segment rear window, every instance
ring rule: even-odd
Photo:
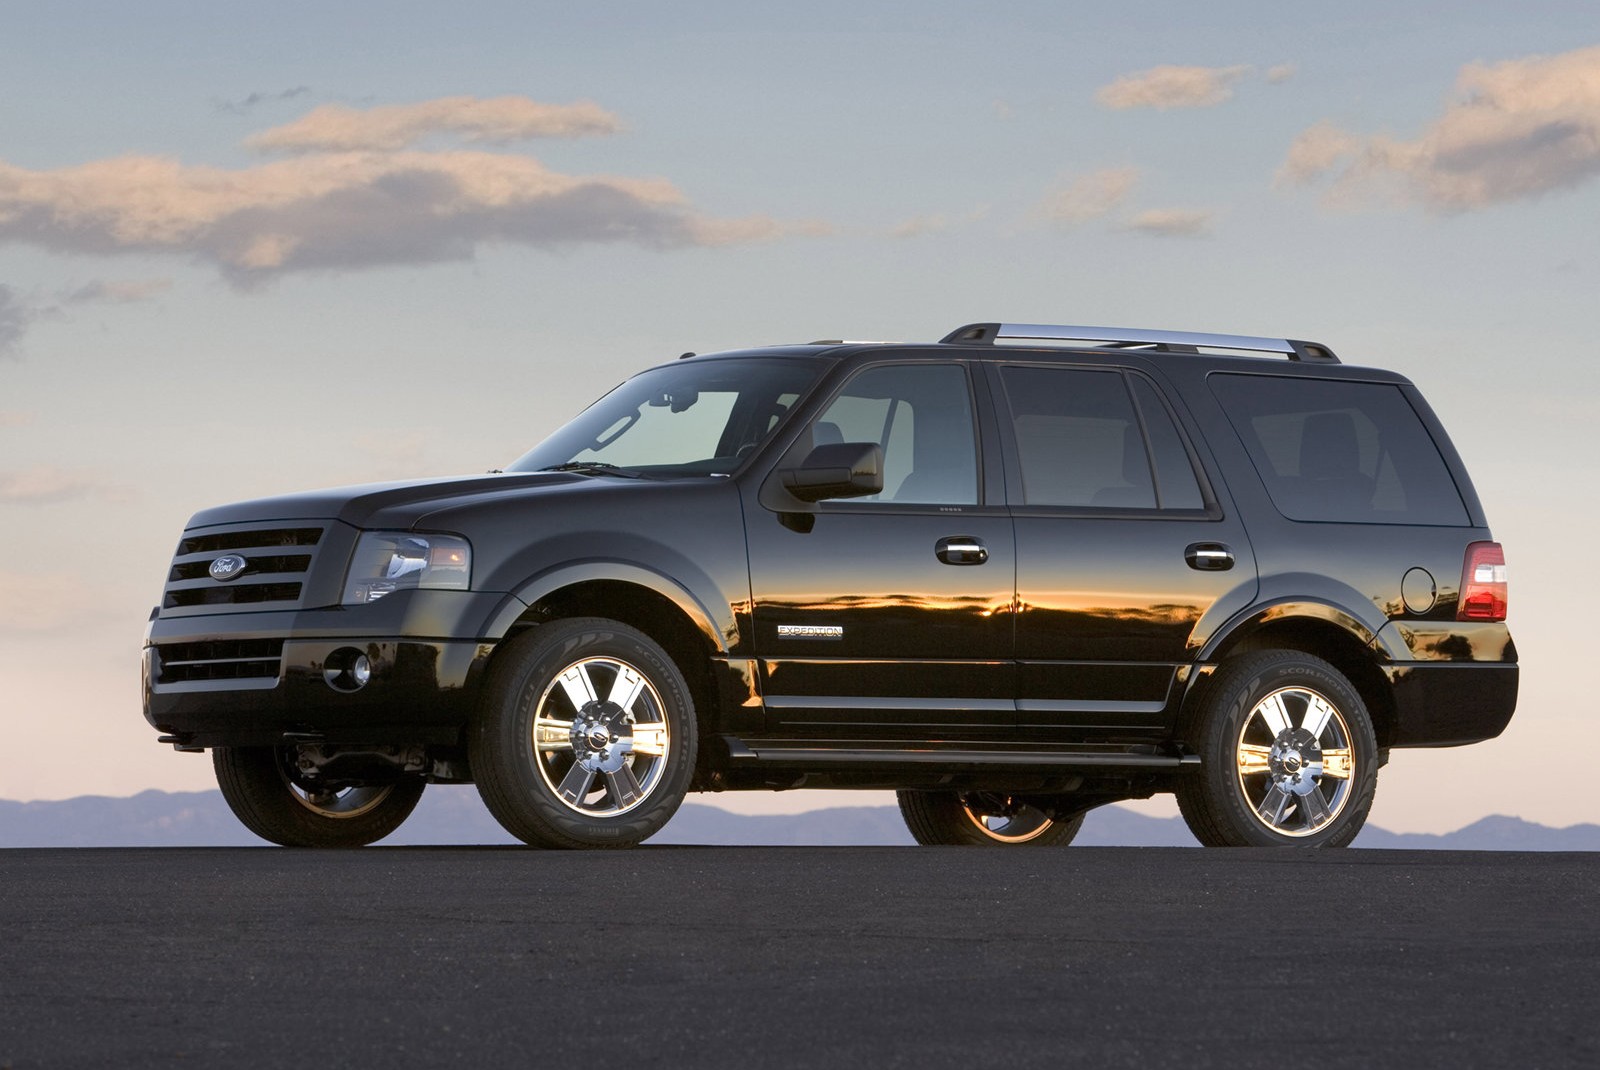
[[[1219,373],[1210,378],[1211,386],[1252,458],[1278,511],[1293,520],[1464,526],[1470,522],[1462,499],[1431,437],[1398,385]]]

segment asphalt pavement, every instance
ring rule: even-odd
[[[332,853],[261,848],[0,850],[0,1068],[204,1066],[801,1067],[1600,1067],[1600,854],[1070,848],[1066,849],[646,847],[627,852],[565,853],[503,848],[377,848]]]

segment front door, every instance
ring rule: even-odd
[[[967,365],[948,362],[882,364],[865,368],[849,378],[777,467],[797,463],[813,446],[833,442],[878,442],[885,454],[884,491],[869,498],[825,501],[798,515],[747,501],[746,516],[752,585],[754,637],[770,734],[776,737],[905,741],[1010,737],[1014,724],[1012,626],[1015,565],[1011,522],[1001,501],[984,505],[976,417]]]

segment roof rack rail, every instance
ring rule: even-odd
[[[944,344],[958,343],[992,345],[998,341],[1010,339],[1048,341],[1068,340],[1093,344],[1097,348],[1151,347],[1160,352],[1195,353],[1204,348],[1285,354],[1292,361],[1322,363],[1341,363],[1332,350],[1321,344],[1297,340],[1157,330],[1034,324],[976,323],[962,326],[940,340]]]

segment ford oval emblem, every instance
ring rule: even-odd
[[[209,575],[215,580],[222,582],[233,580],[243,573],[248,563],[247,559],[237,554],[228,554],[214,560],[209,567]]]

